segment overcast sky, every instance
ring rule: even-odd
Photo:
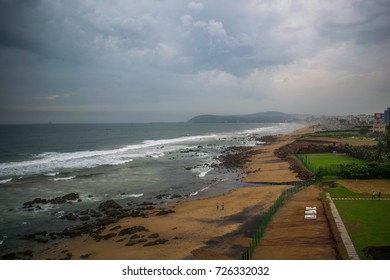
[[[238,1],[216,0],[193,1],[175,0],[69,0],[65,1],[47,0],[0,0],[0,123],[50,122],[129,122],[152,121],[185,121],[195,115],[208,113],[217,114],[241,114],[275,110],[290,113],[325,114],[335,115],[383,112],[390,104],[390,0],[349,0],[311,1],[246,0]]]

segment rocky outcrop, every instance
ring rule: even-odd
[[[119,236],[128,235],[134,234],[138,232],[148,231],[145,227],[141,226],[135,226],[133,227],[128,228],[124,229],[123,229],[119,232]]]
[[[160,216],[167,215],[171,213],[175,213],[175,211],[170,209],[164,209],[160,211],[156,214],[156,216]]]
[[[256,150],[255,149],[254,151],[252,147],[242,147],[234,146],[226,149],[222,155],[218,159],[220,163],[218,164],[213,164],[212,167],[220,168],[235,169],[239,169],[244,168],[245,164],[249,162],[251,157],[261,152]]]
[[[23,208],[30,208],[34,207],[35,204],[58,204],[69,203],[76,200],[79,200],[79,194],[75,193],[70,193],[63,196],[54,198],[53,199],[35,198],[34,200],[23,203]]]
[[[108,200],[104,202],[103,202],[98,206],[98,210],[103,212],[108,210],[109,209],[122,209],[123,207],[113,200]]]
[[[151,241],[149,242],[143,245],[143,246],[147,247],[148,246],[154,246],[164,244],[170,240],[164,239],[157,239],[159,240]]]

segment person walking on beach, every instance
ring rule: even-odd
[[[224,203],[222,201],[221,210],[224,210]]]
[[[217,201],[217,206],[216,207],[218,211],[219,209],[219,203]]]
[[[373,191],[372,194],[372,199],[375,199],[376,193],[375,195],[375,191]]]

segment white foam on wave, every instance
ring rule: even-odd
[[[50,172],[52,173],[47,173],[43,175],[49,177],[54,177],[60,174],[58,173],[60,172]]]
[[[141,193],[139,194],[121,194],[120,197],[123,198],[136,198],[141,197],[145,194]]]
[[[165,156],[165,153],[155,153],[147,155],[151,157],[154,158],[160,158]]]
[[[14,179],[11,178],[9,179],[0,180],[0,184],[5,184],[10,182]]]
[[[121,161],[120,160],[109,164],[107,165],[111,165],[113,166],[125,164],[133,161],[133,159],[125,159]]]
[[[12,176],[29,175],[44,173],[47,176],[55,177],[59,174],[52,172],[53,169],[91,168],[103,165],[120,165],[130,162],[135,158],[145,157],[149,155],[156,158],[164,156],[166,152],[170,152],[183,147],[182,144],[195,141],[200,141],[216,137],[216,134],[203,136],[188,136],[170,139],[152,140],[146,140],[139,144],[128,145],[117,149],[107,150],[84,151],[65,153],[47,152],[36,155],[30,160],[19,162],[0,163],[0,177]]]
[[[54,209],[58,209],[59,207],[54,205],[48,204],[47,205],[43,205],[42,207],[38,209],[34,209],[34,212],[46,212],[54,210]]]
[[[4,237],[0,240],[0,244],[1,246],[4,242],[8,237],[9,236],[3,236]]]
[[[197,176],[201,178],[205,177],[209,172],[213,170],[213,168],[208,168],[206,169],[202,168],[198,170],[200,170],[200,172]]]
[[[209,189],[208,185],[207,187],[204,187],[199,190],[192,193],[191,192],[189,196],[196,196],[200,193],[198,192],[203,192]]]
[[[64,181],[71,180],[77,177],[75,176],[70,176],[68,177],[64,177],[49,179],[51,181]]]
[[[186,136],[171,139],[147,140],[137,144],[132,144],[115,149],[107,150],[82,151],[66,153],[48,152],[42,153],[29,160],[18,162],[0,163],[0,177],[21,176],[39,174],[44,174],[50,177],[54,177],[59,175],[52,170],[91,168],[104,165],[121,165],[130,162],[134,159],[150,156],[156,158],[162,157],[168,153],[180,149],[189,145],[193,145],[205,141],[222,137],[232,138],[238,135],[263,132],[266,134],[282,132],[287,129],[285,124],[275,124],[274,126],[270,126],[233,133],[224,133],[206,135]],[[208,154],[199,153],[197,157],[206,158]],[[209,171],[204,170],[199,174],[204,177]],[[10,181],[2,180],[0,183],[6,183]]]

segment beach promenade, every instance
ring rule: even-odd
[[[335,241],[333,240],[323,206],[319,199],[322,191],[313,186],[311,186],[296,194],[279,209],[273,217],[267,227],[264,235],[253,255],[251,259],[274,260],[334,260],[338,257],[335,247]],[[317,219],[309,220],[304,219],[305,207],[317,207]]]

